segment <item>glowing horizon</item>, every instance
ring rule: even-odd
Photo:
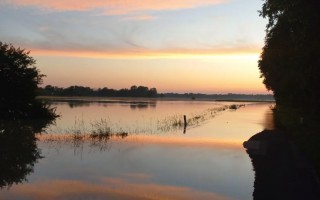
[[[168,58],[172,59],[191,58],[195,58],[226,57],[238,57],[245,56],[243,57],[252,56],[256,57],[260,54],[258,48],[246,48],[240,49],[228,48],[223,49],[162,49],[158,50],[144,49],[127,50],[119,51],[96,51],[78,50],[74,51],[70,50],[59,50],[37,49],[33,49],[30,53],[36,56],[62,56],[86,58],[116,59],[147,59]]]

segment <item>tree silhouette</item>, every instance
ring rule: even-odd
[[[314,113],[319,113],[320,109],[320,86],[319,82],[320,72],[320,11],[320,1],[316,0],[265,0],[260,15],[265,18],[268,18],[268,23],[266,29],[265,45],[259,61],[259,67],[261,75],[264,79],[264,83],[268,89],[273,91],[278,107],[286,107],[305,112]]]
[[[48,96],[90,96],[111,97],[148,97],[152,98],[158,96],[157,89],[155,88],[148,89],[150,88],[144,86],[140,86],[138,87],[134,85],[130,89],[124,88],[119,90],[111,89],[107,88],[107,87],[95,89],[89,88],[91,87],[77,86],[72,86],[65,88],[61,88],[49,85],[48,85],[43,88],[39,88],[38,90],[38,94]]]
[[[42,79],[45,75],[41,74],[35,66],[36,61],[23,49],[13,47],[11,44],[7,44],[0,42],[0,91],[1,95],[0,100],[0,118],[5,119],[30,118],[55,118],[56,116],[52,109],[50,109],[44,104],[35,99],[38,84],[42,83]]]
[[[276,102],[276,109],[274,109],[274,114],[276,126],[282,128],[289,130],[294,135],[294,139],[313,162],[315,164],[318,174],[320,174],[320,134],[319,136],[320,126],[319,122],[320,118],[320,83],[319,85],[320,72],[320,0],[265,0],[260,15],[268,19],[268,23],[266,29],[265,45],[259,61],[259,68],[264,79],[264,83],[268,89],[273,91]]]

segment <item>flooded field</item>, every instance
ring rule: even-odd
[[[99,99],[94,101],[83,99],[78,100],[74,99],[66,100],[53,102],[52,105],[61,116],[56,122],[41,130],[40,124],[32,125],[15,124],[15,129],[1,121],[1,135],[3,143],[2,148],[7,151],[11,150],[2,167],[6,173],[0,177],[1,186],[0,199],[245,199],[252,199],[254,180],[254,173],[250,158],[241,144],[253,135],[263,130],[272,128],[271,103],[195,101],[163,101],[139,99]],[[30,138],[19,141],[6,139],[4,135],[9,131],[13,131],[16,135],[25,131],[37,133],[34,138]],[[6,149],[5,143],[16,143],[16,145],[9,144]]]

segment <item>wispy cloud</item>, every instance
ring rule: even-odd
[[[44,9],[62,11],[86,11],[94,9],[102,9],[106,14],[113,15],[123,15],[139,11],[154,10],[154,11],[165,10],[172,10],[185,9],[223,3],[230,0],[178,0],[167,2],[169,1],[157,0],[143,0],[139,1],[133,0],[78,0],[17,0],[12,0],[10,1],[6,1],[6,3],[15,5],[20,6],[33,6],[38,7]]]

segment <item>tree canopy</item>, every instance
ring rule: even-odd
[[[24,49],[16,48],[13,45],[0,42],[0,94],[1,92],[0,101],[0,118],[3,119],[32,118],[52,118],[56,116],[51,108],[50,109],[44,104],[36,100],[36,91],[44,76],[35,66],[36,62]]]
[[[266,29],[265,45],[259,61],[259,67],[261,75],[264,79],[264,83],[268,89],[273,91],[277,105],[297,109],[301,111],[308,112],[319,113],[320,109],[320,86],[319,82],[320,74],[320,11],[320,1],[316,0],[265,0],[260,15],[265,18],[268,18],[268,23]]]

